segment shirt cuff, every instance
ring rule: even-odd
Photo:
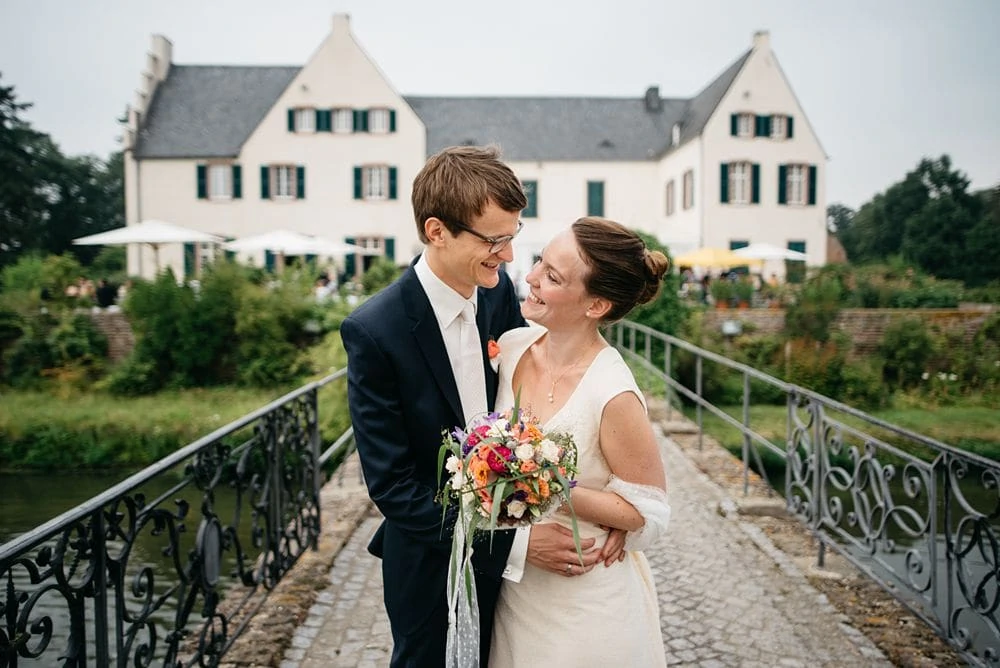
[[[530,527],[520,527],[516,529],[514,539],[502,577],[505,579],[516,583],[520,581],[523,575],[527,552],[530,533]]]

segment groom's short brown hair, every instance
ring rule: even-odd
[[[425,221],[433,217],[440,219],[454,235],[463,229],[458,224],[471,225],[472,218],[481,215],[489,201],[508,212],[521,212],[528,204],[521,183],[510,168],[500,160],[500,152],[497,147],[457,146],[446,148],[430,157],[414,180],[411,199],[419,238],[424,244],[428,241],[424,228]]]

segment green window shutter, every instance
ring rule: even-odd
[[[392,133],[396,132],[396,111],[393,109],[389,109],[389,131]]]
[[[786,135],[788,139],[792,139],[794,135],[793,132],[793,117],[788,115],[786,122]]]
[[[587,216],[604,217],[604,181],[587,181]]]
[[[260,168],[260,177],[261,199],[270,199],[269,190],[270,174],[269,165],[262,165]]]
[[[295,109],[287,109],[287,126],[289,132],[295,132]]]
[[[275,271],[276,261],[276,257],[274,253],[269,250],[265,250],[265,271],[272,273]]]
[[[397,167],[388,167],[389,187],[389,200],[397,200]]]
[[[779,165],[778,176],[778,204],[787,204],[787,165]]]
[[[734,113],[735,114],[731,114],[731,136],[738,136],[738,131],[739,115]]]
[[[353,111],[353,132],[368,132],[368,109],[357,109]]]
[[[538,215],[537,209],[538,203],[538,182],[534,180],[523,181],[522,185],[527,199],[527,205],[520,215],[525,218],[536,218]]]
[[[363,198],[362,189],[362,168],[356,166],[353,170],[354,181],[353,196],[355,200],[359,200]]]
[[[752,164],[752,172],[751,176],[752,196],[751,203],[758,204],[760,201],[760,165],[756,163]]]
[[[296,168],[296,185],[297,191],[296,195],[297,199],[305,199],[305,167],[299,164]]]
[[[390,261],[395,261],[395,239],[392,237],[387,237],[384,239],[385,249],[385,255]]]
[[[355,270],[356,256],[353,252],[344,256],[345,264],[345,272],[346,280],[351,280],[354,278],[356,269]],[[355,238],[351,237],[345,237],[345,242],[353,245],[355,242]]]
[[[815,205],[817,200],[816,194],[817,184],[817,168],[814,164],[809,166],[808,185],[809,189],[808,196],[808,205]]]
[[[207,166],[199,163],[196,168],[197,199],[207,199]]]
[[[232,175],[233,193],[232,195],[234,199],[242,199],[242,174],[241,165],[235,164],[232,167]]]
[[[749,246],[749,242],[745,240],[730,240],[729,245],[729,250],[735,250]]]
[[[758,115],[755,122],[756,126],[755,136],[760,137],[770,137],[771,117],[767,115]]]
[[[729,203],[728,182],[728,163],[722,163],[720,173],[720,203]]]
[[[329,132],[331,129],[331,111],[328,109],[315,109],[315,126],[317,132]]]
[[[186,243],[183,245],[184,265],[184,276],[185,280],[192,278],[194,275],[195,270],[196,248],[196,244],[192,243]]]

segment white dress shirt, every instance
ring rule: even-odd
[[[462,372],[461,365],[462,354],[461,341],[462,312],[469,301],[478,310],[478,290],[474,291],[471,299],[466,299],[441,280],[431,269],[426,260],[426,255],[422,254],[413,269],[429,300],[438,323],[463,405],[466,417],[485,411],[487,406],[468,406],[468,401],[477,402],[477,399],[467,399],[480,393],[463,389],[464,381],[468,380]],[[518,583],[522,577],[526,557],[530,528],[521,528],[516,530],[515,538],[503,574],[504,578]],[[483,388],[482,396],[485,396],[485,377],[482,379]]]

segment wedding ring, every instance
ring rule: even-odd
[[[567,564],[566,567],[566,573],[571,573],[572,571],[572,564]]]

